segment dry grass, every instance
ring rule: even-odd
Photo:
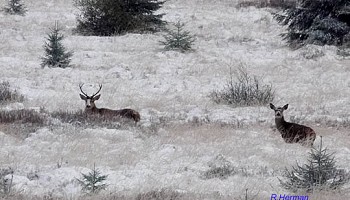
[[[242,195],[236,197],[228,196],[221,195],[217,193],[207,194],[183,193],[178,192],[171,189],[164,189],[152,190],[147,192],[143,192],[139,194],[102,194],[85,196],[81,196],[75,199],[80,200],[164,200],[204,200],[202,199],[209,200],[245,200],[245,193],[246,192],[242,191]],[[320,191],[320,192],[308,194],[309,199],[322,200],[331,200],[350,199],[350,191],[332,191],[334,192],[326,191]],[[6,196],[0,197],[0,200],[65,200],[65,198],[55,197],[49,194],[42,197],[19,194],[13,194]],[[269,197],[261,195],[260,193],[254,191],[248,190],[248,198],[259,199],[269,199]]]
[[[181,195],[180,193],[170,189],[164,189],[164,188],[160,190],[154,190],[144,193],[140,193],[142,194],[137,195],[136,200],[178,200],[182,199]]]
[[[35,111],[35,110],[26,109],[22,109],[20,110],[14,110],[8,111],[0,110],[0,131],[23,139],[28,137],[29,133],[35,132],[38,129],[47,125],[47,121],[46,117],[42,114]]]
[[[295,7],[297,2],[297,0],[241,0],[237,5],[236,7],[238,8],[247,7],[253,6],[259,8],[267,7],[278,8],[282,8],[282,9],[286,8]]]
[[[117,116],[112,118],[99,115],[88,115],[83,111],[82,110],[78,111],[64,111],[60,110],[62,111],[57,111],[50,113],[50,116],[59,120],[64,123],[68,123],[74,126],[80,127],[89,128],[103,127],[113,129],[119,129],[127,127],[134,126],[135,124],[133,120],[122,118]]]
[[[81,200],[234,200],[239,200],[242,198],[235,198],[232,196],[228,196],[222,195],[217,192],[210,193],[204,194],[193,193],[182,191],[184,192],[179,192],[175,190],[167,188],[163,188],[159,189],[156,189],[145,192],[141,192],[138,194],[107,194],[87,195],[83,195],[74,199]],[[51,194],[48,194],[42,197],[18,194],[14,194],[4,197],[0,197],[0,200],[65,200],[68,198],[59,197],[55,197]],[[256,199],[264,199],[263,197],[255,194]]]
[[[41,125],[41,126],[45,125],[45,117],[41,114],[35,111],[36,110],[26,109],[22,109],[20,110],[15,110],[7,111],[1,110],[0,113],[0,123],[17,123],[21,124],[26,123]]]
[[[4,82],[0,83],[0,103],[17,102],[22,102],[24,100],[24,96],[20,94],[15,90],[13,92],[10,88],[10,86],[9,82],[3,81]]]

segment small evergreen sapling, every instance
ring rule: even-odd
[[[72,51],[66,52],[66,50],[62,43],[63,38],[65,37],[60,33],[61,29],[57,27],[57,22],[55,26],[52,30],[51,28],[51,34],[48,34],[47,42],[44,44],[45,55],[46,56],[42,57],[42,61],[41,65],[44,69],[45,66],[52,67],[56,67],[65,68],[70,66],[71,56],[72,58],[73,53]]]
[[[167,34],[165,35],[164,36],[165,41],[160,41],[161,44],[164,45],[164,49],[167,50],[179,50],[180,52],[184,52],[192,50],[192,46],[195,40],[194,36],[191,35],[189,31],[184,31],[183,28],[185,24],[179,21],[174,24],[175,30],[169,29],[166,30]]]
[[[336,168],[333,153],[328,153],[328,148],[322,148],[322,138],[321,140],[320,149],[313,148],[309,154],[308,163],[302,166],[298,165],[293,167],[290,171],[286,169],[285,171],[287,180],[285,181],[280,180],[281,185],[285,188],[294,192],[296,192],[299,190],[305,190],[309,192],[314,190],[333,189],[337,189],[346,183],[349,179],[348,175],[343,171]]]
[[[24,5],[21,1],[22,0],[9,0],[8,3],[7,7],[4,8],[4,11],[9,14],[14,15],[23,15],[21,16],[25,15],[26,11],[27,11]]]
[[[102,190],[106,189],[107,185],[107,184],[104,183],[109,175],[101,175],[101,173],[97,168],[96,170],[95,165],[94,163],[94,168],[88,174],[84,174],[82,173],[83,178],[81,179],[77,179],[77,180],[82,187],[82,190],[87,192],[90,193],[97,193],[101,191]]]

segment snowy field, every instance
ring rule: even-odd
[[[230,69],[246,68],[248,74],[259,76],[264,82],[273,86],[276,92],[275,105],[289,104],[289,109],[285,113],[286,120],[293,118],[313,128],[319,136],[323,136],[323,143],[330,151],[334,151],[338,167],[350,173],[350,60],[337,55],[335,46],[307,46],[295,51],[290,50],[278,35],[285,30],[276,23],[268,9],[258,9],[253,7],[236,9],[236,0],[168,0],[160,11],[165,13],[164,20],[174,22],[180,20],[186,24],[186,29],[197,36],[193,52],[184,54],[174,51],[164,52],[159,43],[163,33],[149,34],[129,34],[113,37],[87,37],[71,34],[76,25],[75,15],[78,11],[69,0],[26,0],[25,4],[29,10],[25,16],[10,16],[0,12],[0,81],[8,81],[12,88],[25,96],[25,102],[0,105],[1,109],[44,108],[49,112],[63,110],[76,111],[84,108],[84,103],[79,97],[79,83],[85,83],[87,92],[91,93],[98,89],[98,84],[103,84],[100,100],[96,102],[97,106],[117,109],[130,108],[140,111],[141,119],[139,125],[118,129],[96,128],[83,128],[57,122],[56,126],[42,128],[25,138],[19,138],[0,128],[0,168],[14,168],[13,189],[25,199],[112,199],[132,199],[147,192],[163,190],[180,194],[180,199],[243,199],[245,192],[259,200],[270,199],[271,194],[292,194],[280,186],[279,181],[285,168],[306,161],[309,149],[298,144],[286,144],[274,127],[274,113],[268,106],[244,107],[233,107],[214,103],[208,95],[214,90],[223,88],[229,78]],[[73,50],[72,67],[67,69],[47,68],[42,69],[40,57],[44,55],[43,46],[50,28],[56,21],[64,28],[63,32],[66,37],[64,44],[68,50]],[[96,196],[85,198],[75,178],[81,178],[81,173],[88,173],[94,164],[104,174],[108,174],[107,189]],[[207,179],[202,177],[212,163],[219,163],[222,158],[232,163],[236,173],[224,179],[215,178]],[[310,194],[310,199],[350,199],[350,182],[342,190],[332,193]],[[319,146],[320,140],[318,136],[314,145]]]

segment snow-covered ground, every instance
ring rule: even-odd
[[[43,107],[48,111],[84,109],[84,103],[79,97],[79,83],[85,83],[88,94],[97,90],[99,83],[103,84],[100,100],[96,102],[98,107],[119,108],[132,108],[141,112],[141,121],[138,126],[121,130],[101,128],[97,129],[78,128],[65,124],[40,129],[25,139],[20,139],[0,130],[0,168],[14,168],[14,189],[21,194],[40,197],[51,195],[65,199],[77,199],[82,193],[76,179],[81,177],[81,173],[87,173],[96,164],[103,174],[108,174],[108,187],[96,199],[111,195],[133,197],[139,194],[164,188],[189,195],[188,199],[242,199],[247,187],[251,195],[258,194],[257,199],[268,199],[273,194],[290,194],[280,186],[278,179],[285,167],[304,162],[310,149],[297,144],[285,144],[279,133],[272,128],[274,121],[274,113],[268,106],[254,107],[233,107],[215,104],[208,96],[214,89],[222,89],[229,77],[230,69],[245,67],[249,74],[261,77],[264,83],[272,84],[276,91],[275,106],[289,103],[290,107],[285,113],[287,119],[293,117],[312,127],[330,150],[334,151],[338,167],[350,172],[350,60],[337,55],[335,46],[307,46],[295,51],[290,50],[278,35],[285,30],[276,23],[268,9],[244,8],[236,9],[236,1],[222,0],[218,1],[200,0],[171,0],[166,2],[161,10],[166,21],[173,22],[180,20],[186,24],[186,29],[197,36],[193,52],[184,54],[173,51],[164,52],[158,41],[163,40],[162,33],[150,34],[129,34],[113,37],[87,37],[71,34],[76,24],[75,15],[77,11],[70,0],[26,0],[28,11],[24,17],[0,14],[0,57],[1,81],[7,81],[27,99],[22,103],[1,105],[2,109],[36,108]],[[45,38],[56,19],[64,29],[66,49],[73,50],[72,69],[40,68]],[[225,179],[204,179],[200,177],[219,156],[231,162],[237,173]],[[324,195],[313,194],[315,199],[350,198],[350,183],[340,192]],[[310,60],[309,56],[325,54]],[[321,140],[317,137],[316,146]]]

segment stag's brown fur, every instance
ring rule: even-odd
[[[85,93],[83,92],[82,87],[84,85],[80,85],[80,87],[82,94],[80,94],[81,99],[86,101],[85,113],[90,114],[88,115],[94,114],[98,114],[106,118],[111,119],[115,117],[119,117],[134,120],[135,122],[136,123],[140,121],[140,114],[136,111],[132,109],[127,109],[115,110],[104,108],[97,108],[94,102],[100,98],[100,94],[98,94],[102,87],[102,85],[100,85],[100,89],[96,93],[91,96],[89,96]]]
[[[314,130],[309,127],[302,125],[294,123],[287,122],[284,120],[283,111],[287,109],[288,108],[288,104],[282,107],[280,107],[276,108],[273,104],[270,104],[271,110],[272,108],[275,112],[275,121],[277,129],[281,134],[282,137],[286,143],[300,143],[303,145],[312,146],[314,141],[316,137],[316,134]]]
[[[90,111],[87,112],[97,113],[101,115],[109,118],[118,117],[126,118],[134,120],[135,122],[136,123],[140,121],[140,115],[137,111],[130,109],[113,110],[104,108],[99,108],[93,107],[95,108]]]

